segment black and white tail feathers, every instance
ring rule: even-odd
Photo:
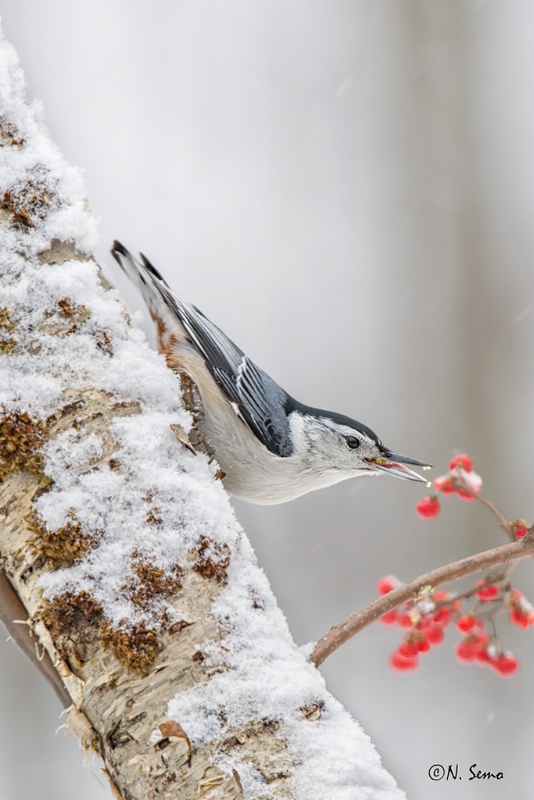
[[[128,277],[139,289],[147,306],[154,318],[165,318],[167,306],[162,289],[170,290],[166,282],[160,274],[144,255],[140,254],[141,261],[131,254],[126,247],[116,240],[112,244],[111,252],[117,262]]]

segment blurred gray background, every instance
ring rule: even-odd
[[[484,492],[510,517],[532,518],[531,458],[534,449],[532,345],[534,333],[534,5],[528,0],[226,0],[95,0],[73,3],[68,0],[0,0],[5,34],[18,50],[32,96],[42,99],[51,134],[68,160],[84,169],[91,207],[100,220],[100,256],[131,308],[141,308],[140,300],[107,253],[113,237],[147,254],[183,298],[194,302],[299,400],[349,414],[373,427],[392,449],[433,462],[439,475],[454,452],[469,451],[485,481]],[[533,635],[502,623],[502,640],[521,659],[522,669],[514,680],[455,663],[453,630],[413,675],[392,674],[386,660],[402,635],[377,623],[335,654],[323,667],[329,687],[372,736],[387,766],[411,798],[531,799]],[[374,598],[376,577],[393,572],[406,581],[431,568],[505,541],[485,510],[452,498],[434,522],[419,521],[413,507],[424,491],[416,485],[385,478],[344,483],[280,507],[235,506],[299,643],[319,638],[332,625]],[[92,773],[68,734],[55,735],[60,710],[55,698],[11,643],[0,640],[0,775],[2,800],[96,800],[111,797],[94,764]],[[426,773],[432,764],[460,764],[463,784],[432,783]],[[468,767],[476,762],[481,769],[504,773],[504,781],[468,781]],[[514,582],[528,594],[532,581],[531,562],[517,569]]]

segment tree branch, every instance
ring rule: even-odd
[[[505,564],[534,554],[534,536],[528,535],[520,541],[494,548],[432,570],[410,582],[402,585],[379,598],[363,609],[353,614],[341,623],[331,628],[329,632],[318,641],[310,656],[310,661],[317,666],[323,663],[327,657],[362,629],[402,603],[415,598],[420,591],[426,586],[436,587],[440,585],[500,564]]]

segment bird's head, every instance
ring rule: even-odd
[[[310,469],[331,473],[333,478],[338,473],[338,480],[361,475],[377,475],[383,473],[396,477],[412,481],[427,482],[426,478],[409,468],[407,464],[427,468],[431,467],[428,463],[394,453],[386,447],[371,429],[359,422],[343,415],[301,405],[292,421],[292,426],[296,452],[300,452]]]

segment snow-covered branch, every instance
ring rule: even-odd
[[[42,128],[38,108],[25,104],[23,79],[13,49],[2,40],[0,47],[1,225],[2,229],[0,321],[0,563],[27,611],[29,626],[46,649],[73,702],[68,725],[84,746],[100,753],[115,789],[123,797],[286,798],[343,800],[402,797],[365,734],[326,690],[321,676],[292,641],[285,620],[207,457],[183,448],[170,425],[188,429],[191,420],[180,404],[180,383],[131,322],[114,289],[102,279],[91,255],[96,243],[95,223],[87,208],[79,173],[67,165]]]

